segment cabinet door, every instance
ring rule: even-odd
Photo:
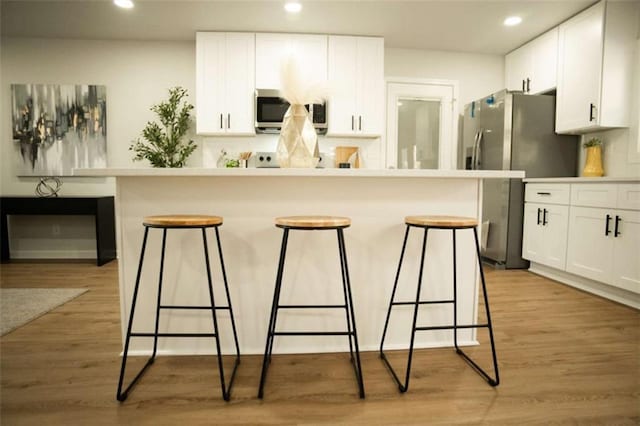
[[[542,225],[542,210],[544,205],[533,203],[525,203],[523,231],[523,240],[522,257],[533,262],[544,263],[544,246],[545,248],[544,233],[545,229]]]
[[[571,206],[569,217],[569,229],[566,271],[605,283],[610,282],[612,274],[613,248],[614,243],[613,226],[614,218],[611,210],[606,209]],[[606,236],[606,214],[611,217],[608,228],[609,232]]]
[[[565,270],[566,263],[568,224],[568,217],[569,207],[558,205],[543,205],[543,214],[542,214],[544,230],[544,258],[541,263],[558,269]]]
[[[613,258],[613,279],[611,283],[616,286],[636,293],[640,293],[640,212],[617,210],[614,218],[618,220],[618,235],[615,239]],[[612,229],[615,231],[615,224]]]
[[[223,120],[225,91],[224,87],[225,79],[224,65],[225,53],[225,33],[199,32],[196,37],[196,134],[219,134],[224,133],[225,126]]]
[[[331,92],[328,106],[328,134],[337,135],[346,135],[353,134],[355,130],[356,111],[357,55],[357,37],[339,36],[329,36],[329,44],[328,73]]]
[[[255,50],[256,87],[260,89],[281,89],[281,67],[284,60],[290,55],[294,56],[301,75],[304,81],[327,81],[327,36],[323,35],[257,33],[255,37],[256,41]]]
[[[529,45],[525,45],[505,55],[505,70],[506,88],[509,90],[526,92],[526,85],[525,81],[531,69],[531,53]]]
[[[226,114],[224,120],[227,134],[255,134],[254,115],[254,83],[255,79],[254,72],[255,51],[254,34],[242,33],[228,33],[226,37],[226,59],[224,63],[226,77],[224,81],[225,91]]]
[[[603,52],[603,38],[604,2],[600,2],[559,26],[558,85],[557,92],[556,129],[559,133],[596,126],[598,123]]]
[[[357,119],[357,131],[363,135],[378,136],[382,134],[384,118],[384,43],[382,38],[371,38],[359,37],[357,40],[357,110],[358,114]]]
[[[557,84],[557,68],[558,46],[558,28],[556,27],[532,41],[531,46],[532,53],[531,58],[530,84],[528,88],[528,93],[535,94],[546,92],[555,88]]]

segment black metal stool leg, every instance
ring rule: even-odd
[[[217,355],[218,364],[221,386],[223,399],[229,402],[230,394],[230,386],[228,390],[225,385],[224,368],[223,370],[222,354],[219,339],[219,331],[217,319],[215,299],[214,300],[213,285],[211,275],[209,257],[205,228],[201,228],[204,249],[205,261],[208,282],[208,286],[211,306]]]
[[[351,317],[349,313],[349,309],[347,289],[347,284],[346,286],[348,272],[345,267],[345,264],[343,254],[342,246],[340,244],[340,229],[337,230],[338,237],[339,253],[341,270],[341,274],[343,286],[343,294],[345,302],[344,306],[347,324],[347,328],[349,343],[350,356],[350,360],[353,364],[355,361],[352,340],[353,335],[351,321]]]
[[[399,388],[400,392],[405,392],[408,390],[412,361],[413,351],[415,339],[418,309],[420,304],[420,298],[425,260],[428,231],[429,227],[425,227],[424,231],[421,255],[421,259],[415,302],[401,303],[404,304],[410,304],[414,305],[414,311],[412,323],[412,329],[409,349],[404,384],[400,380],[386,356],[381,351],[382,358],[391,373]],[[408,235],[408,228],[406,234],[404,235]],[[405,237],[405,244],[406,242],[406,236]]]
[[[164,262],[165,258],[166,240],[167,231],[166,227],[163,231],[161,254],[160,267],[158,283],[158,288],[156,312],[153,347],[152,358],[156,359],[155,358],[157,350],[157,346],[159,325],[160,311],[162,290],[163,276]]]
[[[457,333],[457,270],[457,266],[456,233],[456,229],[452,229],[453,255],[453,320],[454,342],[454,346],[457,352],[461,351],[458,346]]]
[[[360,358],[359,348],[356,329],[355,314],[351,290],[346,251],[344,240],[343,229],[338,227],[338,239],[342,262],[341,262],[344,266],[344,273],[343,278],[346,278],[346,281],[343,281],[343,285],[346,286],[346,298],[345,303],[348,304],[348,310],[347,315],[351,317],[351,323],[353,327],[352,334],[353,332],[353,343],[355,348],[356,362],[354,365],[357,381],[358,381],[360,398],[364,399],[365,397],[362,369]],[[351,337],[350,339],[350,346],[351,344]]]
[[[260,382],[258,394],[258,398],[262,399],[267,372],[270,361],[275,329],[278,307],[284,267],[289,229],[285,228],[283,234],[277,274],[274,292],[266,341]]]
[[[132,324],[133,322],[142,270],[149,228],[145,227],[137,274],[134,289],[130,315],[127,327],[127,334],[126,334],[124,351],[122,360],[118,386],[117,391],[117,400],[121,402],[126,400],[127,397],[130,390],[142,375],[149,365],[153,363],[154,359],[152,356],[124,391],[122,389],[131,335]]]
[[[474,227],[473,230],[477,256],[480,273],[485,308],[487,319],[487,324],[486,326],[489,330],[490,341],[491,345],[493,365],[495,374],[495,379],[491,377],[472,360],[461,350],[457,348],[457,351],[480,375],[484,377],[491,386],[495,386],[499,385],[499,373],[496,353],[493,332],[492,324],[487,294],[484,274],[482,264],[481,256],[476,227]]]
[[[230,398],[231,391],[235,378],[238,367],[240,363],[240,351],[234,316],[227,278],[226,271],[220,239],[218,227],[216,225],[215,230],[216,238],[221,269],[223,278],[227,301],[232,329],[236,351],[236,356],[227,391],[227,397]]]
[[[398,284],[401,268],[403,261],[408,237],[410,228],[407,224],[403,243],[402,248],[395,279],[386,318],[380,345],[380,354],[381,358],[384,358],[383,347],[389,323],[393,305],[394,305],[395,296]]]

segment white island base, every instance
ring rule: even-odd
[[[122,331],[125,336],[144,229],[143,216],[167,214],[207,214],[223,216],[224,220],[220,233],[234,313],[242,354],[263,354],[283,230],[274,226],[274,217],[292,215],[330,215],[351,217],[352,226],[344,230],[360,350],[377,350],[380,340],[405,230],[404,217],[408,215],[455,215],[480,218],[482,178],[523,178],[522,172],[360,170],[170,169],[85,169],[75,171],[78,176],[116,176],[116,209]],[[282,304],[342,304],[343,300],[336,231],[291,231],[289,239],[281,299]],[[208,304],[208,295],[201,230],[168,230],[162,304]],[[422,299],[445,299],[452,297],[452,244],[450,231],[433,230],[429,232]],[[133,331],[153,331],[154,323],[162,230],[150,229]],[[473,323],[477,316],[478,278],[473,235],[470,231],[458,231],[458,271],[459,323]],[[346,327],[343,310],[284,310],[279,313],[277,329],[281,331],[345,331]],[[342,352],[349,350],[346,336],[298,336],[275,338],[274,353]],[[161,313],[160,332],[212,332],[212,318],[207,311],[165,311]],[[413,228],[408,245],[396,300],[415,300],[422,232]],[[160,338],[159,354],[214,354],[216,345],[208,339],[185,338]],[[412,307],[394,308],[387,340],[389,349],[409,347]],[[452,323],[452,305],[421,307],[417,325],[443,325]],[[452,331],[418,332],[415,347],[452,346]],[[214,234],[210,229],[208,237],[217,305],[225,300]],[[223,352],[231,353],[233,347],[228,312],[219,311]],[[153,338],[132,338],[131,354],[150,353]],[[462,330],[457,333],[462,345],[475,344],[475,330]]]

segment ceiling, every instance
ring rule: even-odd
[[[135,7],[130,10],[119,9],[113,5],[111,0],[67,1],[1,0],[1,32],[2,36],[137,40],[195,40],[194,31],[297,32],[385,36],[385,47],[458,51],[491,54],[505,54],[592,4],[594,0],[508,0],[496,1],[482,0],[414,1],[394,0],[301,0],[303,11],[297,16],[287,15],[283,9],[284,0],[186,1],[152,0],[135,0]],[[523,17],[523,23],[515,27],[504,27],[502,21],[511,14]]]

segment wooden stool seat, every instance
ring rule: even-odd
[[[186,227],[209,226],[215,226],[223,224],[223,218],[218,216],[200,215],[179,214],[177,215],[168,215],[148,216],[144,218],[143,223],[146,226]]]
[[[468,217],[450,216],[408,216],[404,218],[407,225],[441,227],[453,228],[462,227],[471,227],[479,225],[477,219]]]
[[[280,227],[301,228],[316,228],[321,229],[325,228],[346,227],[350,226],[351,222],[350,218],[333,216],[289,216],[285,217],[277,217],[275,220],[275,224]]]

